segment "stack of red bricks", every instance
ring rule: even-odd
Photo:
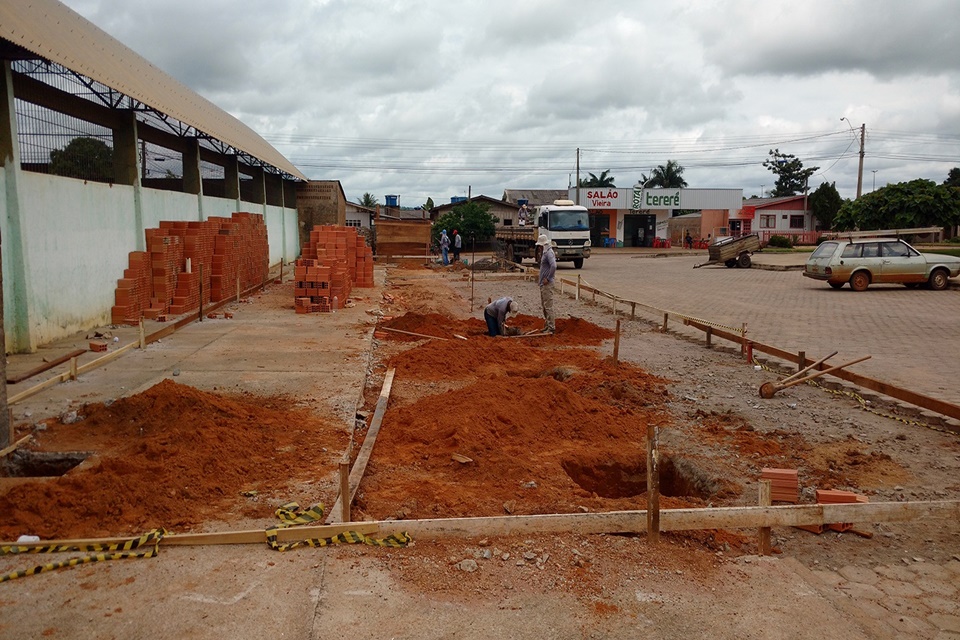
[[[150,283],[151,269],[150,258],[148,252],[130,252],[129,257],[129,268],[125,269],[123,278],[118,280],[115,295],[115,305],[111,310],[111,319],[113,323],[118,324],[126,323],[130,318],[135,323],[139,322],[141,310],[150,305],[151,291]]]
[[[799,498],[799,490],[798,471],[794,469],[763,468],[761,474],[761,479],[771,481],[771,501],[775,501],[797,503]]]
[[[303,247],[301,259],[297,260],[295,267],[295,308],[298,313],[325,312],[341,309],[355,287],[373,287],[373,253],[362,237],[357,235],[355,228],[325,225],[316,227],[310,232],[309,242]]]
[[[111,313],[113,324],[136,324],[141,317],[161,319],[167,314],[178,315],[200,308],[201,301],[205,304],[231,298],[235,293],[238,279],[242,290],[262,283],[268,275],[269,253],[266,228],[261,214],[236,213],[230,218],[211,218],[203,222],[161,221],[159,228],[146,230],[147,252],[130,253],[130,269],[125,271],[125,278],[117,282],[116,304]],[[127,281],[132,273],[139,273],[135,285]]]
[[[816,498],[818,504],[835,504],[858,503],[868,503],[869,499],[865,496],[860,495],[852,492],[839,490],[816,490]],[[853,528],[853,523],[833,523],[826,525],[829,529],[841,532],[847,531]]]

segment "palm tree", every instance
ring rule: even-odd
[[[609,175],[610,170],[605,170],[598,176],[592,173],[588,173],[589,178],[581,179],[580,184],[581,187],[615,187],[614,183],[615,179],[613,175]]]
[[[651,177],[642,174],[640,183],[648,186],[664,188],[684,188],[689,185],[682,176],[684,168],[676,162],[672,160],[668,160],[666,165],[660,165],[651,171]]]
[[[377,199],[374,195],[366,191],[361,198],[359,204],[364,207],[371,208],[376,208],[378,204]]]

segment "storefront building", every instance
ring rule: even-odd
[[[569,189],[569,199],[587,208],[590,213],[591,241],[594,246],[654,246],[655,238],[669,239],[668,222],[675,212],[702,211],[700,233],[697,239],[726,234],[726,225],[729,220],[740,217],[743,204],[743,189],[729,189],[643,188],[638,185],[630,188],[612,188],[573,187]]]

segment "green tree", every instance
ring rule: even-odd
[[[843,200],[836,188],[834,183],[823,182],[815,191],[809,195],[808,202],[809,207],[816,219],[819,228],[827,230],[832,228],[834,219],[837,213],[843,204]]]
[[[598,176],[592,173],[588,173],[589,178],[581,179],[580,184],[581,187],[610,187],[615,188],[615,180],[614,176],[610,175],[610,170],[605,170]]]
[[[925,227],[946,227],[960,224],[960,189],[937,184],[930,180],[918,179],[913,181],[889,185],[865,195],[856,200],[844,202],[834,219],[834,230],[859,230],[897,229]]]
[[[51,172],[55,175],[97,181],[110,182],[113,178],[113,149],[102,141],[91,137],[79,137],[73,139],[62,149],[55,149],[50,152]]]
[[[472,239],[483,240],[494,234],[497,219],[489,213],[490,206],[486,203],[466,202],[455,207],[450,211],[440,216],[434,221],[431,231],[432,239],[435,243],[439,243],[440,231],[445,228],[450,236],[455,228],[465,241]]]
[[[956,167],[950,170],[947,178],[943,183],[945,186],[960,187],[960,168]]]
[[[428,197],[424,205],[422,205],[422,208],[427,211],[431,211],[434,207],[435,206],[434,202],[431,197]]]
[[[776,149],[769,151],[770,159],[764,161],[763,165],[777,176],[775,187],[770,193],[770,197],[784,197],[796,195],[802,193],[807,185],[808,178],[817,171],[819,167],[804,168],[802,161],[791,154],[782,153]]]
[[[668,160],[666,165],[659,165],[651,171],[651,176],[641,174],[641,183],[649,187],[668,188],[684,188],[688,186],[687,182],[683,177],[684,167],[672,160]]]
[[[361,198],[359,204],[364,207],[372,209],[378,207],[378,201],[376,197],[372,194],[366,191]]]

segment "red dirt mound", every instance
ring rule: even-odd
[[[48,538],[101,537],[137,533],[160,526],[181,532],[211,519],[235,517],[238,510],[252,517],[270,517],[277,504],[262,502],[253,506],[239,492],[253,489],[276,494],[280,500],[320,501],[321,496],[288,496],[285,489],[291,482],[317,476],[317,467],[326,462],[316,456],[335,457],[346,446],[347,435],[343,427],[328,424],[306,410],[289,409],[289,400],[219,396],[165,380],[140,394],[107,405],[89,405],[79,412],[87,418],[72,425],[56,425],[38,437],[44,449],[61,450],[79,441],[89,450],[92,442],[112,443],[112,448],[99,450],[100,463],[73,470],[56,480],[29,482],[12,488],[0,498],[0,536],[7,540],[26,533]]]
[[[428,336],[454,339],[455,334],[470,338],[488,338],[486,324],[482,317],[459,320],[433,313],[429,314],[407,313],[382,323],[382,327]],[[538,338],[501,338],[501,339],[520,340],[541,345],[585,346],[601,344],[603,341],[614,337],[614,332],[579,318],[557,319],[555,335]],[[524,314],[520,314],[508,321],[508,325],[518,328],[525,333],[540,330],[545,326],[542,318]],[[402,341],[415,341],[423,338],[392,332],[384,332],[383,338]]]

